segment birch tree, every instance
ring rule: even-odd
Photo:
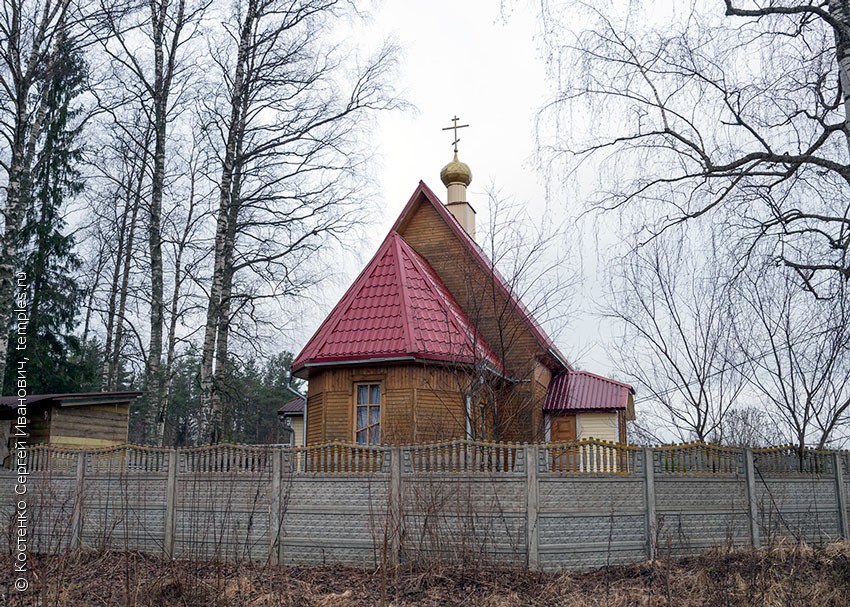
[[[360,67],[344,64],[340,51],[331,45],[329,28],[351,7],[337,0],[246,0],[236,3],[234,12],[225,22],[226,38],[214,42],[210,53],[217,68],[218,88],[225,91],[208,106],[210,141],[218,151],[219,167],[214,256],[202,349],[201,390],[207,441],[216,442],[222,437],[226,398],[227,360],[231,335],[240,318],[248,320],[248,332],[256,321],[257,305],[263,300],[284,298],[301,292],[321,277],[319,252],[362,220],[361,171],[365,159],[360,140],[371,113],[398,106],[388,86],[396,50],[387,45]]]
[[[189,340],[180,333],[190,312],[197,305],[189,288],[189,283],[198,277],[198,267],[208,257],[208,253],[200,238],[202,226],[210,214],[208,202],[213,193],[205,187],[204,172],[206,168],[205,149],[197,134],[186,158],[181,158],[186,178],[184,199],[186,204],[180,205],[180,211],[171,213],[167,218],[172,225],[169,232],[175,235],[168,242],[172,272],[171,290],[168,307],[168,326],[166,334],[166,349],[163,373],[163,398],[158,402],[159,408],[153,411],[153,441],[159,446],[163,445],[168,410],[172,396],[177,365],[182,352],[177,347]]]
[[[150,196],[145,206],[148,253],[150,267],[149,332],[145,370],[146,397],[155,412],[163,408],[164,384],[162,373],[163,335],[166,308],[163,251],[163,202],[166,185],[167,161],[166,153],[171,141],[170,124],[182,109],[191,70],[195,66],[191,60],[191,42],[209,2],[185,0],[152,0],[129,11],[115,16],[104,6],[104,11],[108,16],[106,33],[103,38],[103,50],[110,59],[115,79],[110,103],[118,105],[123,97],[129,101],[139,101],[151,129],[153,153],[151,161]]]
[[[97,307],[103,318],[103,361],[100,386],[106,391],[119,389],[121,368],[126,362],[127,351],[125,347],[128,303],[131,298],[131,277],[140,270],[136,257],[140,256],[138,236],[141,205],[147,198],[152,127],[137,110],[127,115],[123,124],[112,124],[106,132],[102,147],[91,159],[93,179],[98,185],[88,201],[93,218],[86,231],[89,242],[98,244],[100,253],[91,257],[98,260],[108,275],[103,293],[91,293],[90,307]]]
[[[542,114],[540,131],[543,153],[553,168],[582,171],[583,166],[600,172],[605,183],[593,201],[598,209],[620,209],[642,219],[639,240],[646,241],[685,221],[722,223],[741,244],[738,261],[747,261],[754,250],[765,251],[794,271],[803,287],[825,297],[831,273],[850,279],[850,82],[849,78],[850,6],[846,0],[708,0],[666,6],[662,16],[654,3],[543,2],[541,11],[558,91]],[[572,35],[566,16],[587,26]],[[579,131],[578,116],[590,127]]]

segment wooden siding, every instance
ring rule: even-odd
[[[417,389],[416,394],[416,422],[415,441],[421,443],[447,440],[453,438],[461,438],[465,436],[466,428],[466,419],[463,398],[460,392],[425,389]]]
[[[543,411],[543,406],[550,382],[552,378],[552,372],[543,364],[536,362],[532,383],[532,393],[533,405],[531,411],[531,441],[541,441],[545,439],[545,433]]]
[[[626,411],[619,411],[617,415],[618,423],[618,442],[621,444],[627,444],[627,429],[626,425],[627,417]]]
[[[400,444],[413,442],[415,388],[389,389],[384,391],[381,413],[381,426],[382,442],[393,444]]]
[[[343,366],[312,370],[308,387],[308,444],[335,441],[354,441],[354,396],[356,383],[379,382],[382,387],[381,418],[382,443],[389,444],[436,441],[448,438],[463,438],[466,433],[465,393],[472,381],[468,369],[428,363],[375,366]],[[547,369],[538,363],[537,381],[498,387],[491,396],[499,405],[497,414],[489,410],[484,415],[491,428],[498,419],[498,432],[493,436],[480,436],[489,440],[526,442],[543,437],[542,403],[545,397],[546,382],[551,375]]]
[[[32,444],[46,444],[50,443],[50,421],[51,413],[49,409],[42,409],[33,413],[29,419],[29,423],[28,430],[30,434],[28,441]]]
[[[312,394],[313,381],[312,377],[309,386],[307,408],[307,440],[308,444],[313,444],[322,442],[325,436],[324,427],[324,393]]]
[[[354,441],[354,396],[356,384],[366,382],[380,383],[382,387],[381,418],[382,443],[398,444],[424,440],[429,436],[437,438],[465,436],[465,418],[462,393],[471,380],[465,370],[423,363],[394,365],[334,367],[311,371],[308,387],[308,444],[339,440]]]
[[[324,425],[326,434],[325,440],[343,440],[349,442],[354,441],[354,434],[352,408],[353,384],[351,390],[344,392],[325,392],[324,398],[325,412],[325,421]]]
[[[49,420],[50,430],[49,444],[80,446],[109,446],[127,443],[128,435],[129,403],[109,405],[96,405],[72,407],[52,407]]]

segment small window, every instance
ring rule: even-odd
[[[355,436],[357,444],[366,445],[380,445],[380,412],[381,390],[380,384],[357,384],[356,389],[356,419]]]

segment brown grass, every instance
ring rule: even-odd
[[[742,606],[777,607],[795,606],[844,607],[850,604],[850,543],[845,542],[814,549],[804,546],[782,546],[760,551],[712,551],[697,558],[651,562],[579,573],[534,573],[517,569],[433,567],[394,571],[385,578],[387,593],[381,597],[382,572],[339,567],[287,568],[250,564],[170,561],[133,553],[80,554],[35,559],[31,590],[23,595],[8,587],[10,573],[0,577],[0,605],[52,607],[354,607],[378,605],[389,607],[421,606],[544,607]],[[8,557],[2,566],[7,573],[13,569]]]

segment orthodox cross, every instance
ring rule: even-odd
[[[457,136],[457,129],[464,128],[469,126],[468,124],[458,125],[459,118],[456,116],[452,118],[453,126],[442,128],[443,131],[452,130],[454,131],[454,140],[453,142],[454,152],[457,153],[458,149],[457,145],[460,140]]]

